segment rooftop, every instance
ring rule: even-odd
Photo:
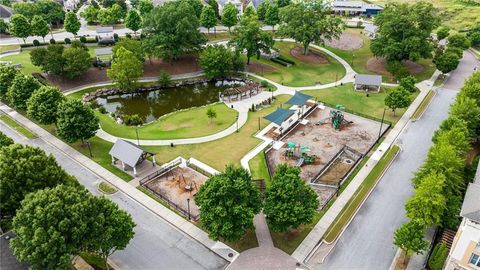
[[[380,86],[382,82],[382,76],[378,75],[362,74],[357,74],[355,77],[355,84],[362,85]]]
[[[138,163],[138,162],[142,160],[143,153],[147,153],[154,154],[144,150],[138,146],[130,142],[121,139],[117,139],[117,140],[111,149],[109,153],[111,156],[123,162],[127,165],[131,167],[135,167]]]
[[[266,119],[278,125],[280,125],[291,116],[293,115],[295,111],[287,109],[279,108],[277,110],[270,114],[264,117]]]

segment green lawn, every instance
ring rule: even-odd
[[[234,110],[228,107],[223,103],[218,103],[205,106],[177,112],[161,118],[151,123],[142,126],[138,128],[138,135],[140,139],[172,139],[189,138],[205,136],[217,133],[227,128],[235,123],[238,113]],[[114,119],[108,115],[97,112],[102,129],[115,136],[126,138],[135,139],[137,128],[116,123]],[[217,117],[210,124],[206,113],[209,108],[214,109],[217,113]]]
[[[262,58],[258,60],[254,57],[250,59],[253,62],[257,61],[275,68],[275,70],[270,72],[264,72],[260,75],[278,83],[290,86],[309,86],[317,84],[325,84],[333,82],[341,78],[345,75],[345,69],[340,63],[333,58],[323,53],[328,59],[331,62],[327,64],[307,64],[290,55],[290,50],[296,46],[296,44],[292,42],[281,42],[277,41],[274,47],[280,51],[281,56],[295,62],[295,65],[289,67],[285,67],[270,60]]]
[[[0,48],[0,53],[3,52],[14,50],[19,48],[21,46],[17,45],[1,45]]]
[[[431,90],[430,90],[421,103],[412,116],[412,119],[416,119],[420,118],[423,113],[429,104],[430,104],[431,100],[435,94],[435,92]]]
[[[103,259],[103,258],[95,254],[87,252],[81,252],[80,255],[88,264],[94,267],[94,269],[102,270],[106,270],[107,268]]]
[[[109,195],[114,193],[117,192],[117,189],[108,183],[103,181],[99,184],[99,189],[104,193]]]
[[[335,240],[352,217],[360,206],[363,201],[377,182],[382,174],[388,166],[393,160],[396,155],[400,149],[398,146],[394,145],[385,154],[364,180],[357,190],[353,196],[345,206],[327,231],[324,236],[324,240],[329,243],[331,243]]]
[[[369,93],[368,98],[365,92],[354,91],[351,83],[345,85],[319,90],[312,90],[302,91],[305,93],[317,97],[319,101],[321,101],[335,105],[340,104],[346,107],[347,110],[375,117],[381,120],[385,106],[384,101],[390,89],[386,87],[382,87],[382,90],[378,93]],[[406,110],[407,109],[397,109],[395,117],[392,111],[387,109],[385,115],[385,119],[395,124],[401,117]],[[416,91],[412,96],[412,100],[419,94]]]
[[[249,161],[249,165],[251,173],[254,179],[264,179],[267,187],[269,186],[271,181],[270,176],[268,172],[265,156],[263,151],[261,151],[261,152],[254,157],[254,158]]]
[[[0,115],[0,120],[1,120],[7,124],[9,126],[29,139],[35,138],[36,136],[35,134],[23,126],[21,125],[12,118],[7,115]]]

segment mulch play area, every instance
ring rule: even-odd
[[[307,55],[303,55],[303,48],[297,46],[292,49],[291,48],[290,54],[297,59],[302,62],[309,64],[326,64],[330,63],[329,59],[323,54],[321,52],[314,50],[310,49]]]
[[[363,41],[362,37],[355,33],[347,32],[343,32],[338,39],[326,40],[325,39],[325,44],[330,47],[337,48],[337,49],[349,51],[358,49],[362,47],[364,42]]]
[[[374,58],[371,58],[367,61],[366,68],[370,71],[380,75],[391,76],[390,71],[389,73],[386,69],[386,63],[387,65],[386,59],[382,58],[378,58],[372,57]],[[415,75],[420,73],[424,71],[425,68],[421,65],[412,61],[408,60],[403,62],[403,64],[408,70],[411,75]]]
[[[276,70],[275,68],[269,65],[264,64],[257,62],[253,62],[253,61],[249,63],[251,64],[246,65],[246,69],[248,72],[255,73],[270,72],[272,72]]]

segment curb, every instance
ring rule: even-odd
[[[414,118],[412,116],[411,120],[412,122],[416,122],[416,121],[420,120],[430,106],[434,98],[437,94],[437,90],[432,90],[434,89],[430,90],[429,91],[429,92],[432,91],[434,93],[430,100],[423,110],[422,112],[418,117]],[[422,99],[422,103],[427,97],[429,93],[428,92],[427,94],[423,100]],[[420,102],[420,105],[416,108],[418,109],[421,104]]]

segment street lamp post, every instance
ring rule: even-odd
[[[237,114],[236,119],[236,132],[238,133],[239,132],[238,121],[239,118]]]
[[[93,157],[91,149],[91,146],[89,141],[87,141],[87,146],[89,150],[90,157]]]
[[[382,130],[383,122],[384,122],[384,118],[386,110],[386,108],[384,108],[382,118],[380,127],[379,132],[378,139],[380,139]]]
[[[190,209],[190,203],[189,205],[190,201],[190,198],[187,198],[187,203],[188,215],[188,219],[191,220]]]
[[[137,125],[135,129],[136,133],[137,143],[138,146],[140,146],[139,140],[138,129],[139,126]]]

